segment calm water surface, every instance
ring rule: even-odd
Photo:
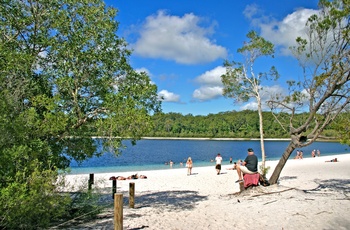
[[[105,153],[99,158],[95,157],[85,161],[79,165],[74,160],[71,164],[71,174],[118,172],[155,170],[166,169],[170,169],[170,165],[164,165],[171,160],[176,164],[171,168],[182,168],[180,162],[184,163],[189,156],[194,160],[194,167],[209,166],[215,164],[210,160],[214,159],[217,153],[221,153],[224,160],[223,164],[229,164],[229,158],[232,157],[234,161],[245,158],[247,153],[247,148],[253,148],[260,161],[261,157],[260,141],[214,140],[139,140],[136,145],[132,146],[129,141],[123,141],[127,148],[122,150],[122,155],[116,156],[111,153]],[[322,156],[349,153],[350,149],[348,145],[344,145],[332,142],[316,142],[308,146],[301,149],[304,153],[304,157],[311,157],[311,151],[314,149],[319,149]],[[290,141],[265,141],[265,149],[267,160],[275,160],[279,159],[288,145]],[[291,158],[295,156],[295,151],[291,156]]]

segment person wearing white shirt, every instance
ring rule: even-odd
[[[222,158],[220,153],[218,153],[215,159],[216,163],[216,166],[215,166],[217,173],[217,175],[219,175],[221,170],[221,166],[223,158]]]

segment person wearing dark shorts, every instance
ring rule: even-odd
[[[223,160],[220,153],[218,153],[215,159],[216,163],[215,169],[216,167],[217,175],[218,175],[220,174],[222,161]]]
[[[243,180],[243,174],[253,174],[257,173],[258,169],[257,168],[258,163],[258,159],[254,152],[252,148],[249,148],[248,151],[248,155],[242,163],[241,165],[237,164],[236,168],[238,175],[238,180],[235,182],[242,182]]]

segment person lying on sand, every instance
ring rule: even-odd
[[[128,176],[127,179],[138,179],[138,175],[136,174],[135,174]]]
[[[116,181],[117,180],[124,180],[128,179],[122,176],[116,176],[118,177],[114,177]]]
[[[137,179],[147,179],[147,176],[143,175],[134,174],[127,177],[119,176],[113,177],[115,176],[110,177],[110,180],[122,180]]]
[[[236,170],[237,163],[235,162],[234,161],[233,167],[229,168],[225,168],[228,170]]]
[[[324,162],[338,162],[337,158],[334,158],[334,159],[326,161]]]

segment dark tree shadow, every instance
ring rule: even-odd
[[[201,196],[197,194],[199,193],[195,191],[183,190],[176,191],[170,191],[156,192],[147,194],[139,195],[135,197],[135,207],[138,208],[148,207],[152,207],[156,206],[158,208],[164,209],[168,209],[174,211],[181,210],[185,210],[183,209],[189,210],[193,209],[198,202],[209,199],[205,196]]]
[[[199,195],[197,191],[183,190],[178,190],[174,191],[153,192],[144,194],[135,194],[135,203],[134,208],[135,210],[150,207],[155,208],[159,210],[165,211],[178,212],[185,210],[190,210],[194,209],[196,205],[200,202],[208,199],[208,197]],[[61,227],[59,228],[70,229],[77,229],[78,227],[82,227],[86,229],[113,229],[113,205],[114,201],[111,193],[109,194],[101,194],[100,199],[105,206],[107,204],[110,210],[101,214],[102,215],[97,215],[95,219],[88,219],[82,218]],[[129,209],[129,197],[128,192],[124,191],[123,194],[123,209]],[[124,218],[128,218],[135,219],[143,217],[139,214],[130,212],[129,214],[124,214]],[[150,226],[142,226],[135,228],[132,230],[148,228]],[[97,223],[96,220],[100,220]]]
[[[283,180],[288,180],[297,179],[297,176],[283,176],[285,177],[281,177],[280,180],[280,181]]]
[[[315,180],[315,181],[318,185],[316,188],[307,190],[302,190],[306,193],[318,192],[326,190],[329,191],[335,191],[345,193],[350,193],[350,179],[332,179],[330,180]]]
[[[195,204],[199,202],[207,199],[207,196],[200,196],[197,191],[183,190],[174,190],[170,191],[154,192],[138,194],[136,191],[135,196],[135,208],[149,207],[154,206],[159,206],[162,208],[169,208],[175,210],[180,206],[182,210],[185,209],[189,209],[193,208]],[[101,204],[113,203],[113,197],[111,188],[105,188],[99,190],[100,194],[100,198]],[[119,191],[117,187],[117,193],[123,193],[123,201],[124,205],[127,205],[129,201],[129,191]]]

